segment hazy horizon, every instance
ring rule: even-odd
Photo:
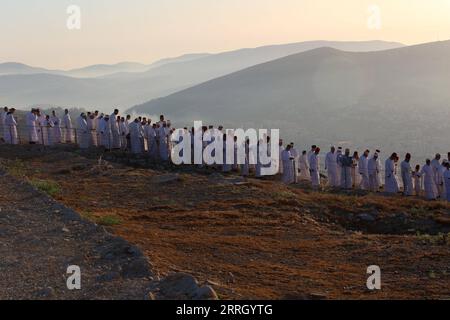
[[[359,41],[378,40],[400,42],[409,45],[436,41],[450,38],[450,20],[448,16],[450,0],[435,0],[431,3],[418,0],[347,0],[339,2],[327,0],[249,0],[244,2],[235,0],[220,1],[196,0],[169,0],[162,2],[138,0],[131,0],[126,3],[116,0],[69,0],[46,0],[25,3],[9,0],[3,0],[0,15],[0,42],[4,44],[0,53],[0,62],[17,62],[38,67],[67,70],[98,64],[113,64],[126,61],[148,64],[160,59],[192,53],[216,53],[251,47],[318,40],[343,41]],[[67,28],[68,13],[67,8],[71,5],[79,6],[81,14],[81,28],[73,30]]]

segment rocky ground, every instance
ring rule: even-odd
[[[116,154],[82,153],[69,147],[48,150],[27,146],[16,147],[0,146],[1,165],[13,176],[35,186],[50,195],[56,202],[32,195],[34,191],[27,185],[14,182],[1,184],[0,219],[1,254],[11,260],[2,260],[1,288],[11,288],[0,293],[0,297],[38,297],[41,292],[53,294],[59,298],[110,298],[144,298],[151,289],[157,299],[184,295],[172,289],[177,281],[196,284],[186,273],[195,276],[208,296],[214,295],[209,288],[214,288],[220,298],[231,299],[375,299],[398,298],[450,299],[450,206],[442,202],[428,202],[421,199],[334,191],[314,192],[305,185],[287,187],[272,179],[256,180],[186,167],[182,168],[164,167]],[[65,267],[73,261],[86,265],[85,292],[65,292]],[[122,252],[118,259],[108,260],[97,248],[115,248],[113,237],[94,224],[104,226],[107,231],[128,241],[140,249]],[[140,250],[150,262],[147,274],[129,278],[117,264],[130,264],[128,259],[141,261]],[[366,289],[367,267],[374,264],[380,266],[382,274],[382,290],[373,292]],[[91,222],[67,220],[58,202],[74,210]],[[43,267],[30,263],[40,260],[45,266],[42,277],[26,278]],[[160,282],[150,279],[161,275]],[[202,292],[199,288],[190,298]],[[103,276],[110,280],[101,282]]]

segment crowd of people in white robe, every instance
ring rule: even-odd
[[[67,108],[61,119],[54,110],[51,115],[45,115],[38,109],[32,109],[25,118],[28,143],[49,146],[60,143],[77,143],[82,150],[94,147],[102,147],[108,150],[125,150],[135,154],[146,153],[155,160],[170,161],[171,150],[176,142],[172,141],[171,136],[175,130],[162,114],[158,123],[141,116],[132,121],[130,115],[122,117],[117,109],[110,115],[101,114],[97,111],[80,114],[74,126]],[[438,153],[433,160],[427,159],[424,165],[411,166],[411,154],[407,154],[399,166],[399,156],[395,153],[388,157],[384,164],[384,192],[393,194],[401,192],[406,196],[420,196],[424,193],[426,198],[430,200],[442,199],[450,202],[450,151],[447,158],[442,160]],[[353,189],[360,189],[379,193],[383,187],[381,177],[383,171],[380,156],[380,149],[371,154],[367,149],[360,157],[357,151],[351,154],[349,149],[332,147],[325,157],[324,168],[327,175],[327,185],[332,188]],[[314,189],[320,189],[322,184],[320,162],[319,160],[320,148],[314,145],[310,150],[301,152],[291,143],[284,147],[281,139],[279,145],[279,173],[284,184],[293,184],[302,181],[309,181]],[[19,144],[18,125],[14,115],[16,109],[6,107],[0,112],[3,140],[9,144]],[[258,160],[254,166],[249,160],[248,139],[245,146],[246,154],[245,164],[221,164],[222,172],[236,171],[247,177],[253,170],[256,177],[261,177],[261,165]],[[204,135],[212,131],[223,133],[223,127],[204,126],[202,130]],[[234,158],[236,159],[237,140],[235,136]],[[266,137],[269,144],[270,137]],[[400,187],[400,181],[404,187]]]

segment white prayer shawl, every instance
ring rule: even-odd
[[[294,175],[294,165],[293,163],[294,159],[292,155],[291,156],[291,152],[286,149],[282,151],[281,155],[281,159],[283,166],[282,182],[286,184],[289,184],[294,183],[295,178]]]
[[[114,149],[118,149],[121,147],[121,143],[119,127],[117,120],[117,114],[116,116],[113,112],[110,117],[109,119],[109,123],[111,131],[112,137],[112,146],[110,146]]]
[[[420,173],[424,178],[424,186],[426,198],[429,200],[435,200],[438,196],[438,192],[437,187],[435,182],[435,178],[433,168],[429,165],[424,165]]]
[[[368,163],[368,158],[364,155],[362,155],[359,160],[358,164],[359,172],[361,179],[360,188],[364,190],[369,190],[370,186],[369,180]]]
[[[395,173],[395,165],[394,161],[389,158],[388,158],[385,163],[385,191],[388,193],[398,193],[399,191],[399,187],[397,179]]]
[[[53,125],[53,143],[60,143],[62,142],[62,138],[61,121],[59,117],[55,116],[51,116],[50,119]]]
[[[31,112],[26,115],[26,123],[28,134],[28,138],[29,142],[33,142],[36,143],[39,141],[37,129],[37,115]]]
[[[405,196],[412,196],[414,192],[413,191],[413,187],[412,172],[410,163],[404,160],[401,164],[401,174],[403,185],[403,191]]]
[[[378,158],[376,158],[372,157],[368,162],[369,185],[369,190],[374,192],[379,190],[381,184],[380,180],[380,176],[379,174],[381,171],[381,164]]]
[[[337,154],[330,151],[330,152],[327,153],[325,160],[325,169],[327,170],[328,176],[328,182],[330,187],[337,187],[338,185],[337,172]]]
[[[64,137],[66,142],[71,143],[73,142],[73,136],[72,123],[71,118],[69,114],[65,114],[63,117],[63,121]]]
[[[89,138],[87,124],[86,120],[82,117],[81,116],[77,118],[77,134],[79,138],[78,142],[80,149],[85,149],[89,148]]]
[[[136,122],[132,122],[129,126],[130,135],[131,151],[134,154],[141,154],[143,151],[142,147],[142,143],[141,141],[143,137],[142,134],[141,127],[140,123]]]
[[[446,192],[445,196],[445,200],[450,202],[450,170],[446,170],[443,174],[444,183]]]
[[[6,143],[15,145],[18,144],[18,140],[17,123],[15,119],[13,114],[11,113],[12,114],[7,114],[5,118],[4,135],[4,139]]]
[[[423,180],[421,175],[420,172],[416,171],[413,174],[414,186],[415,194],[419,197],[423,188]]]
[[[320,174],[319,159],[316,153],[312,153],[312,154],[310,157],[310,165],[311,179],[312,185],[314,188],[320,186]]]
[[[308,161],[306,153],[305,155],[301,155],[299,161],[300,175],[300,179],[305,180],[310,180],[309,162]]]
[[[110,125],[109,123],[110,119],[107,121],[103,118],[102,118],[99,123],[100,127],[99,127],[101,139],[101,146],[105,147],[106,149],[111,150],[112,148],[112,135]]]

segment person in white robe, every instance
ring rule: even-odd
[[[77,134],[79,138],[78,142],[80,149],[85,149],[89,148],[89,137],[90,135],[88,131],[87,122],[87,117],[85,113],[82,113],[77,119]]]
[[[415,170],[413,173],[413,177],[415,194],[416,196],[420,196],[423,188],[423,181],[420,168],[420,165],[416,165]]]
[[[228,163],[227,160],[227,134],[224,134],[223,137],[223,159],[222,172],[227,173],[231,172],[232,170],[232,164]],[[192,132],[191,135],[191,141],[194,137],[194,135]],[[194,143],[193,141],[190,143]]]
[[[143,136],[143,133],[141,129],[141,125],[139,119],[135,119],[135,121],[131,123],[130,123],[129,127],[131,148],[131,152],[134,154],[139,154],[143,153],[142,145],[141,141]]]
[[[295,146],[293,142],[291,142],[291,148],[290,152],[294,159],[293,163],[294,167],[294,183],[298,183],[299,177],[299,163],[300,155],[299,151],[295,148]]]
[[[65,109],[65,113],[63,117],[62,123],[63,125],[64,139],[66,143],[72,143],[74,138],[73,131],[72,121],[68,109]]]
[[[29,144],[35,144],[39,141],[37,129],[37,118],[36,111],[37,110],[33,109],[26,116],[26,123],[28,134],[28,138]]]
[[[41,109],[37,109],[37,122],[36,120],[37,125],[38,139],[39,139],[38,143],[41,144],[46,145],[47,143],[47,135],[46,120],[46,116],[39,110]]]
[[[337,151],[336,152],[336,163],[337,161],[336,170],[336,186],[341,186],[341,181],[340,181],[342,173],[342,163],[341,161],[343,156],[342,151],[342,147],[338,147]]]
[[[57,116],[55,111],[52,111],[52,116],[51,114],[50,121],[52,122],[53,126],[53,142],[58,144],[62,142],[62,136],[61,119]]]
[[[319,188],[321,183],[320,178],[320,169],[319,158],[320,148],[316,147],[315,152],[311,155],[310,159],[310,163],[311,181],[313,189],[317,189]]]
[[[445,197],[444,199],[449,202],[450,202],[450,160],[446,161],[445,170],[443,174],[444,183],[446,192]]]
[[[377,151],[370,159],[368,162],[369,185],[369,190],[373,192],[379,192],[380,186],[381,185],[380,180],[381,164],[379,158],[379,154]]]
[[[310,181],[310,176],[309,163],[308,156],[306,150],[304,150],[303,152],[302,150],[302,154],[300,157],[299,162],[300,174],[300,178],[301,180]]]
[[[424,180],[424,186],[426,199],[431,200],[436,200],[438,196],[438,192],[435,180],[435,176],[433,168],[431,165],[431,162],[428,158],[426,161],[426,165],[424,165],[420,173]]]
[[[86,121],[87,119],[88,138],[88,142],[90,147],[96,147],[98,146],[98,142],[96,128],[96,121],[95,114],[88,112]]]
[[[16,121],[14,116],[15,110],[15,108],[11,108],[6,115],[5,120],[4,135],[4,139],[7,144],[17,145],[19,142],[18,138],[17,125],[17,121]]]
[[[438,176],[438,189],[440,198],[445,200],[446,196],[446,187],[444,179],[444,174],[446,170],[446,167],[447,161],[445,158],[442,162],[442,164],[439,169]]]
[[[338,165],[337,161],[337,157],[336,150],[334,146],[332,146],[330,152],[327,153],[325,159],[325,170],[327,171],[328,177],[328,185],[333,188],[338,186],[337,171],[337,165]]]
[[[279,149],[278,166],[279,164],[278,170],[278,174],[283,174],[284,167],[283,166],[282,153],[285,149],[283,145],[283,141],[281,138],[279,141]]]
[[[50,116],[48,115],[46,115],[46,119],[44,125],[46,129],[46,139],[44,139],[44,145],[47,146],[51,146],[55,144],[54,135],[54,125],[52,121],[50,120]]]
[[[357,151],[355,151],[353,155],[352,162],[351,174],[354,188],[358,187],[360,184],[360,177],[358,167],[360,157]]]
[[[119,127],[117,120],[117,117],[119,113],[119,109],[115,109],[113,113],[110,115],[109,119],[109,123],[112,136],[112,140],[111,147],[113,149],[120,149],[121,147],[121,143]]]
[[[3,139],[4,141],[5,123],[6,118],[8,111],[8,107],[4,107],[4,108],[0,110],[0,140]]]
[[[107,150],[111,150],[112,148],[112,136],[111,127],[109,123],[111,120],[109,116],[105,116],[101,119],[100,124],[100,129],[99,127],[100,132],[101,140],[101,145]]]
[[[121,148],[122,150],[126,150],[127,148],[127,136],[129,133],[129,128],[125,121],[125,117],[121,117],[119,125],[119,129],[121,141]]]
[[[412,196],[414,193],[413,186],[412,173],[412,169],[410,163],[411,158],[411,154],[407,153],[405,157],[405,159],[401,164],[401,174],[403,186],[403,194],[406,196]]]
[[[240,165],[241,170],[240,171],[240,172],[242,176],[249,176],[250,164],[249,166],[250,148],[250,144],[249,146],[250,141],[247,139],[244,144],[245,158],[245,159],[244,163]]]
[[[346,149],[344,155],[340,158],[341,168],[341,177],[340,181],[341,185],[341,188],[349,190],[350,189],[352,189],[352,175],[353,159],[351,155],[350,157],[350,150]]]
[[[282,182],[286,184],[290,184],[294,183],[294,158],[291,153],[291,145],[287,145],[285,149],[282,151],[281,156],[282,163],[283,165]]]
[[[365,151],[358,161],[358,167],[360,178],[361,178],[359,186],[362,190],[369,190],[370,186],[369,180],[368,161],[369,154],[370,152],[369,150],[365,150]]]
[[[395,160],[396,162],[398,158],[396,153],[393,153],[385,162],[385,192],[390,193],[398,193],[399,191],[399,187],[396,175]]]
[[[161,161],[168,161],[169,159],[168,141],[169,135],[169,129],[167,128],[167,124],[165,121],[159,129],[159,154]]]

